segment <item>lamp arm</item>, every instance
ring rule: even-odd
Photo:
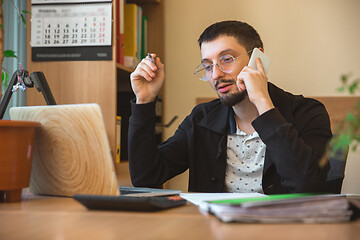
[[[1,102],[0,109],[0,119],[2,119],[4,115],[9,102],[13,92],[13,88],[18,82],[19,76],[23,80],[22,84],[23,88],[22,90],[26,90],[26,87],[31,88],[35,86],[38,91],[42,93],[47,105],[56,105],[56,102],[52,94],[49,86],[43,73],[41,72],[34,72],[29,76],[29,72],[21,68],[15,71],[11,79],[3,97]],[[18,89],[16,87],[15,91]]]
[[[56,105],[56,102],[53,96],[49,86],[43,73],[44,72],[34,72],[30,74],[30,78],[32,82],[33,82],[36,88],[39,92],[42,92],[44,98],[48,106],[49,105]]]
[[[0,109],[0,119],[2,119],[5,113],[6,109],[7,106],[11,98],[13,91],[12,93],[12,88],[17,82],[17,78],[23,74],[23,70],[19,69],[20,70],[15,71],[10,81],[3,97],[1,102]]]

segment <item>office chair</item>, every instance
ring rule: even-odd
[[[346,163],[349,149],[344,150],[340,149],[336,151],[334,155],[330,156],[329,156],[328,160],[330,165],[330,169],[327,175],[325,190],[328,193],[340,194],[343,182]]]

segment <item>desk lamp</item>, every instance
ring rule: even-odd
[[[20,89],[23,91],[25,91],[27,87],[30,88],[35,87],[38,91],[42,93],[47,105],[56,105],[56,103],[49,86],[43,73],[44,72],[34,72],[29,75],[28,71],[21,68],[14,72],[14,73],[5,92],[4,96],[1,102],[0,111],[0,119],[2,119],[5,113],[8,104],[12,95],[12,93]]]

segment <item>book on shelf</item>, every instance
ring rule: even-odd
[[[142,18],[142,33],[141,38],[142,36],[141,45],[141,58],[145,58],[148,52],[147,40],[148,28],[148,19],[146,15],[143,15]]]
[[[117,116],[116,119],[116,163],[120,163],[121,151],[121,116]]]
[[[146,57],[148,49],[147,48],[147,34],[148,18],[143,13],[142,7],[132,3],[130,4],[125,4],[124,11],[124,52],[124,60],[123,65],[130,68],[135,68],[138,63],[144,58]]]
[[[138,6],[135,4],[125,4],[124,11],[125,11],[124,16],[124,65],[127,67],[134,68],[138,62],[137,53],[137,28],[138,28],[137,24]]]
[[[137,9],[137,40],[136,38],[137,44],[137,51],[136,55],[138,60],[142,59],[141,52],[142,54],[142,48],[141,50],[142,42],[142,23],[143,11],[141,6],[138,6]]]
[[[313,223],[322,223],[345,222],[349,221],[353,215],[354,208],[353,200],[346,198],[346,195],[334,194],[329,195],[323,194],[310,194],[303,193],[299,194],[287,194],[271,195],[267,197],[253,198],[228,199],[224,200],[208,201],[207,208],[208,211],[224,222],[249,222],[272,223],[286,223],[290,222]]]
[[[117,23],[117,27],[116,34],[117,32],[116,39],[116,45],[117,53],[116,51],[117,59],[117,63],[123,65],[124,65],[124,8],[125,0],[117,0],[116,19]]]

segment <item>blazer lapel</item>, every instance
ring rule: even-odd
[[[211,111],[200,121],[199,125],[212,131],[221,134],[227,134],[229,127],[229,119],[231,108],[232,107],[227,107],[223,105],[220,103],[220,104],[215,106],[215,108]]]

